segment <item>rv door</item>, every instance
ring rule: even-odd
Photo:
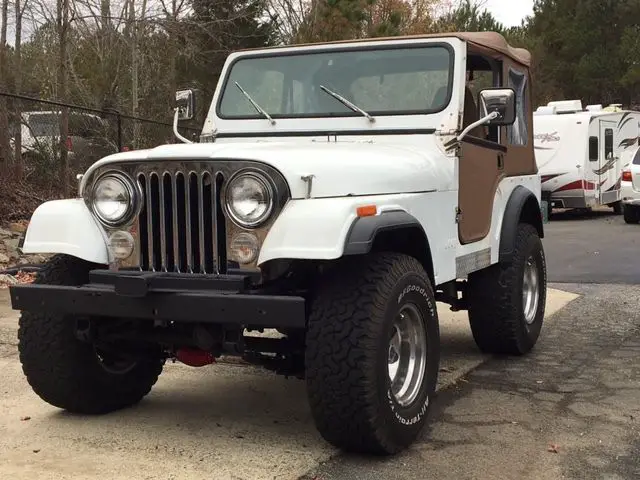
[[[596,173],[596,182],[600,204],[609,204],[614,202],[620,200],[621,191],[620,178],[621,174],[620,157],[619,151],[615,148],[618,141],[616,137],[616,121],[600,120],[599,136],[600,142],[600,151],[598,168],[593,171]]]

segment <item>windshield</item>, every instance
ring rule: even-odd
[[[450,101],[453,63],[453,52],[448,46],[431,45],[429,46],[321,52],[306,52],[265,56],[243,57],[233,63],[227,76],[217,107],[218,117],[225,119],[244,119],[263,118],[237,87],[236,81],[258,105],[274,118],[361,116],[319,87],[325,87],[340,95],[371,115],[436,113],[444,109]]]

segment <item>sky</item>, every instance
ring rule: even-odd
[[[533,0],[484,0],[484,7],[491,12],[496,19],[507,27],[520,25],[521,21],[524,17],[533,13]]]

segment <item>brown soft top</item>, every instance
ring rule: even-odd
[[[531,55],[528,50],[511,46],[501,34],[496,32],[443,32],[443,33],[400,36],[356,39],[348,40],[342,40],[326,42],[276,46],[272,47],[267,47],[267,49],[275,49],[296,46],[325,45],[368,42],[373,41],[385,41],[414,39],[427,38],[440,38],[453,37],[458,38],[466,42],[497,51],[509,57],[513,60],[528,67],[530,66],[531,60]],[[245,50],[255,51],[263,48],[253,48]]]

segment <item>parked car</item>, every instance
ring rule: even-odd
[[[69,112],[68,133],[64,143],[69,159],[72,163],[76,157],[83,160],[87,166],[94,161],[117,151],[116,145],[109,141],[108,134],[109,127],[106,121],[97,115],[83,112]],[[61,138],[60,121],[61,111],[28,111],[22,112],[20,126],[21,132],[22,154],[23,158],[36,160],[40,158],[54,161],[60,156]],[[15,141],[15,133],[11,140],[12,146]],[[13,125],[14,132],[17,126]]]
[[[541,188],[534,155],[529,51],[511,47],[499,33],[475,32],[360,40],[235,52],[226,60],[198,143],[164,146],[109,155],[90,167],[81,178],[79,198],[44,203],[33,213],[22,248],[25,253],[46,252],[55,254],[32,285],[11,286],[12,307],[21,311],[19,353],[29,384],[46,402],[69,411],[98,414],[137,404],[151,389],[169,358],[194,366],[208,365],[221,355],[235,355],[284,375],[305,378],[314,423],[327,441],[344,450],[383,454],[397,453],[411,444],[426,423],[436,388],[441,357],[437,301],[449,303],[454,310],[468,310],[471,332],[481,352],[523,356],[537,343],[544,319],[547,280],[540,199]],[[174,124],[192,118],[195,108],[193,91],[178,91]],[[489,74],[494,86],[473,95],[465,82],[476,70]],[[258,336],[265,328],[279,331],[277,338]]]
[[[622,172],[622,179],[621,184],[623,208],[623,214],[625,222],[629,224],[636,224],[640,222],[640,181],[638,177],[640,174],[640,147],[638,147],[628,155],[628,159]]]

